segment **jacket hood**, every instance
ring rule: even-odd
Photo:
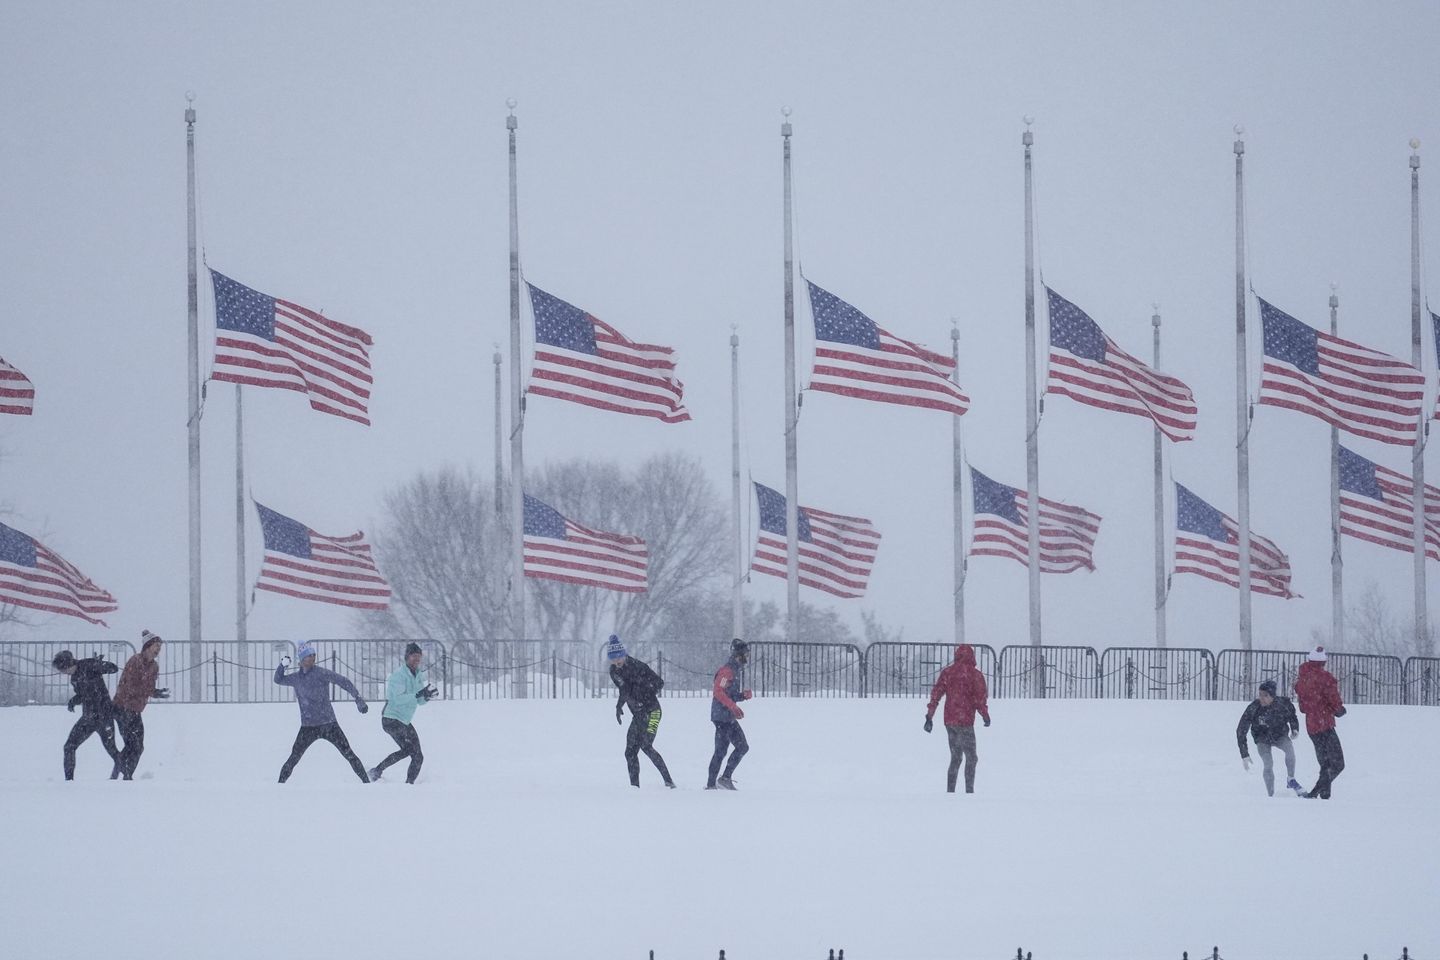
[[[971,645],[965,644],[960,644],[955,649],[955,663],[972,667],[976,666],[976,658],[974,649]]]
[[[1328,674],[1325,663],[1317,661],[1306,661],[1301,664],[1297,673],[1297,677],[1321,673]]]

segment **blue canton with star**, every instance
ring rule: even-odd
[[[1104,363],[1106,357],[1106,339],[1099,326],[1080,308],[1047,287],[1050,323],[1050,340],[1052,347],[1057,347],[1079,357]]]
[[[881,347],[879,333],[877,325],[856,308],[807,280],[817,339],[848,344],[877,350]]]
[[[1318,343],[1318,331],[1260,299],[1264,354],[1294,366],[1303,372],[1315,376],[1319,376]]]
[[[535,341],[579,353],[598,354],[593,317],[582,310],[528,283],[535,323]]]
[[[1176,483],[1177,511],[1177,529],[1197,534],[1220,543],[1233,543],[1237,542],[1226,527],[1222,513],[1179,483]]]
[[[1020,515],[1016,498],[1019,490],[1004,484],[998,483],[972,467],[970,472],[972,485],[974,510],[976,514],[990,514],[999,516],[1013,523],[1021,524],[1025,522]]]
[[[1386,503],[1385,494],[1378,481],[1376,467],[1372,461],[1342,446],[1338,449],[1339,483],[1340,489]]]
[[[215,300],[216,323],[218,328],[249,334],[268,340],[275,340],[275,299],[239,283],[211,269]]]
[[[6,563],[33,568],[37,567],[37,554],[35,542],[31,537],[5,525],[0,523],[0,563]]]
[[[312,554],[309,527],[257,503],[256,505],[261,521],[265,549],[308,560]]]
[[[525,535],[561,540],[567,539],[565,519],[554,508],[532,496],[524,495],[524,506],[523,531]]]
[[[774,490],[757,482],[755,486],[760,512],[760,526],[762,530],[780,536],[787,536],[786,515],[786,497]],[[798,524],[798,542],[812,542],[811,530],[807,514],[801,507],[797,510]]]

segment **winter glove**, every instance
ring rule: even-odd
[[[615,714],[616,716],[617,724],[623,724],[623,703],[617,703]]]
[[[933,719],[929,716],[927,716],[924,722],[923,728],[925,733],[931,733],[933,730]]]
[[[1334,712],[1334,716],[1337,718],[1345,716],[1346,710],[1344,706],[1339,706]]]
[[[369,708],[367,703],[362,699],[357,699],[356,702],[357,710],[362,714],[368,713]]]
[[[735,719],[738,720],[744,719],[744,711],[740,707],[736,706],[732,712]]]
[[[67,702],[67,712],[74,712],[75,707],[75,703],[71,702]]]
[[[988,716],[983,718],[983,725],[987,728],[991,726],[991,720]]]
[[[1248,756],[1242,756],[1242,763],[1245,771],[1249,771],[1252,766],[1252,759]]]
[[[747,689],[742,692],[741,697],[742,700],[750,700],[753,696],[753,690]]]
[[[169,698],[170,694],[168,688],[155,688],[151,695],[152,698],[163,699]]]
[[[1289,736],[1293,741],[1297,737],[1299,732],[1298,729],[1294,729],[1289,732]]]

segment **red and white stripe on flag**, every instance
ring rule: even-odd
[[[644,541],[637,537],[593,530],[565,518],[563,539],[527,532],[523,538],[524,576],[598,587],[623,592],[639,593],[648,590],[648,549]]]
[[[1176,535],[1174,572],[1195,574],[1239,589],[1239,575],[1238,524],[1227,516],[1222,521],[1235,541],[1227,544],[1181,530]],[[1298,596],[1290,590],[1292,574],[1288,558],[1275,542],[1251,531],[1251,592],[1288,599]]]
[[[29,415],[33,414],[34,396],[34,387],[32,382],[20,371],[0,357],[0,414]]]
[[[392,590],[374,563],[370,546],[365,542],[363,532],[344,537],[327,537],[311,530],[309,534],[311,556],[301,557],[282,550],[266,549],[256,588],[298,599],[322,602],[362,609],[383,610],[388,608]]]
[[[1342,534],[1414,555],[1413,478],[1377,464],[1373,466],[1375,479],[1384,499],[1368,496],[1346,489],[1343,481],[1340,492],[1340,521]],[[1440,487],[1426,484],[1424,488],[1425,502],[1425,553],[1429,559],[1440,561]]]
[[[808,523],[810,539],[798,541],[798,577],[800,584],[844,598],[860,598],[864,596],[877,555],[881,534],[868,519],[837,514],[808,507],[800,507]],[[761,528],[751,569],[762,574],[786,578],[786,537]]]
[[[1093,551],[1102,517],[1082,508],[1041,497],[1039,518],[1040,570],[1045,573],[1065,573],[1094,569]],[[1013,559],[1024,565],[1029,565],[1028,528],[1028,492],[1016,490],[1015,503],[1020,519],[1019,524],[995,513],[975,513],[969,556],[989,556]]]

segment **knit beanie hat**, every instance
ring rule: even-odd
[[[1326,662],[1328,657],[1323,646],[1317,646],[1314,650],[1309,653],[1307,657],[1307,661],[1312,662]]]
[[[299,646],[297,652],[297,662],[302,661],[308,657],[316,656],[316,651],[314,645],[309,641],[304,641]]]
[[[161,637],[147,629],[142,631],[142,651],[153,643],[159,643],[163,642]]]
[[[618,635],[611,635],[608,640],[605,647],[605,652],[607,660],[614,661],[626,657],[628,654]]]
[[[52,661],[52,666],[57,670],[63,670],[75,664],[76,660],[73,654],[70,650],[61,650],[55,656]]]
[[[1273,696],[1277,695],[1277,682],[1273,679],[1268,679],[1260,683],[1259,689]]]
[[[406,644],[405,655],[407,658],[414,654],[424,654],[421,648],[416,642],[410,642]]]

